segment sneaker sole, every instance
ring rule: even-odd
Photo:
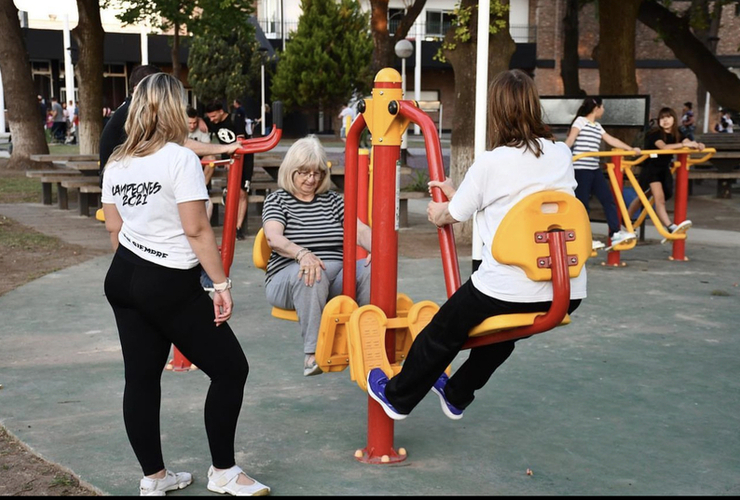
[[[447,406],[445,399],[442,393],[436,387],[432,387],[432,391],[438,396],[440,401],[443,413],[450,419],[454,420],[458,420],[462,419],[463,415],[456,415],[451,412]]]
[[[166,496],[166,492],[180,490],[178,489],[183,489],[191,484],[192,484],[192,477],[191,480],[187,482],[183,483],[179,483],[167,488],[163,490],[156,490],[148,494],[141,493],[140,496]]]
[[[323,373],[322,369],[317,365],[312,366],[314,367],[308,368],[304,368],[304,370],[303,374],[305,377],[317,375]]]
[[[678,228],[672,233],[670,234],[683,234],[687,232],[692,226],[694,224],[687,224],[683,226]],[[661,240],[661,244],[665,244],[668,240],[668,238],[665,238]]]
[[[368,392],[367,390],[368,395],[378,403],[387,415],[389,417],[394,420],[402,420],[408,417],[406,415],[398,414],[389,409],[384,402],[369,389],[369,382],[368,384]]]
[[[212,492],[224,494],[230,494],[235,497],[236,495],[214,485],[212,486],[210,481],[207,486],[207,489]],[[267,496],[271,493],[269,487],[265,487],[247,495],[245,496]]]

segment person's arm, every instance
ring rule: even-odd
[[[433,201],[430,201],[427,208],[427,212],[428,220],[438,227],[442,227],[448,224],[453,224],[459,222],[451,216],[448,208],[449,202],[438,203]]]
[[[638,147],[632,147],[627,144],[619,139],[605,132],[602,136],[603,140],[608,144],[615,148],[626,150],[631,150],[635,152],[638,156],[641,152],[641,149]]]
[[[364,223],[358,218],[357,221],[357,242],[362,248],[368,252],[368,255],[365,261],[365,265],[369,265],[371,260],[372,242],[372,231],[370,227]]]
[[[188,138],[183,145],[193,151],[199,156],[229,154],[233,154],[241,145],[239,141],[229,144],[215,144],[196,141]]]
[[[446,197],[449,202],[457,191],[452,180],[447,176],[444,181],[428,181],[428,190],[431,197],[432,193],[432,188],[437,187],[441,189],[443,193]]]
[[[321,277],[321,270],[326,269],[325,265],[321,259],[309,250],[296,244],[285,237],[283,233],[284,229],[283,224],[275,220],[269,220],[263,223],[263,230],[268,243],[272,250],[284,257],[296,260],[300,267],[299,275],[304,281],[307,286],[312,286],[315,281],[320,281]]]
[[[672,150],[673,149],[692,148],[702,150],[704,149],[704,145],[686,138],[681,141],[682,142],[667,144],[662,139],[658,139],[655,143],[655,146],[660,149]]]
[[[576,127],[571,126],[573,127],[570,127],[568,135],[565,141],[564,141],[566,145],[571,149],[580,131],[581,130]]]
[[[203,200],[193,200],[193,201],[178,203],[178,210],[184,231],[190,245],[205,271],[215,284],[221,284],[227,281],[221,258],[214,233],[208,218]],[[215,321],[217,326],[228,320],[232,314],[233,302],[229,289],[215,293],[213,297]]]
[[[102,207],[105,218],[105,225],[106,229],[109,233],[112,248],[114,252],[117,250],[119,243],[118,236],[122,226],[123,221],[115,205],[115,204],[102,203]]]

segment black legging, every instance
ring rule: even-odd
[[[486,295],[476,289],[470,278],[445,302],[426,327],[421,331],[412,344],[401,371],[388,382],[385,393],[394,408],[404,414],[409,414],[430,390],[441,374],[457,355],[468,338],[469,330],[490,316],[514,313],[543,312],[549,309],[551,302],[513,303],[499,300]],[[508,359],[514,349],[517,339],[472,348],[468,358],[450,378],[445,388],[445,394],[449,402],[459,409],[464,409],[473,402],[475,391],[483,387],[497,368]],[[570,300],[569,313],[573,312],[581,303],[580,299]]]
[[[210,377],[211,381],[205,404],[205,424],[213,466],[224,470],[235,465],[234,439],[249,367],[241,346],[228,325],[215,326],[212,300],[199,284],[200,266],[187,270],[170,269],[148,262],[119,245],[105,280],[105,292],[116,318],[125,366],[125,386],[123,402],[124,421],[129,440],[145,475],[150,475],[164,469],[160,437],[160,410],[161,392],[160,381],[172,344],[190,361]]]

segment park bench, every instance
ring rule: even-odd
[[[691,194],[694,181],[708,179],[717,179],[717,198],[731,198],[732,185],[740,176],[740,134],[720,133],[708,133],[695,136],[696,141],[703,143],[708,148],[714,148],[716,151],[706,164],[694,166],[689,172],[689,194]]]
[[[6,150],[10,156],[12,153],[13,146],[12,143],[11,134],[4,132],[0,132],[0,150]]]

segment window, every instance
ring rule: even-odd
[[[428,11],[426,13],[426,36],[444,36],[451,26],[452,22],[453,16],[451,11]]]
[[[391,34],[395,33],[405,13],[405,9],[392,8],[388,8],[388,32]]]

